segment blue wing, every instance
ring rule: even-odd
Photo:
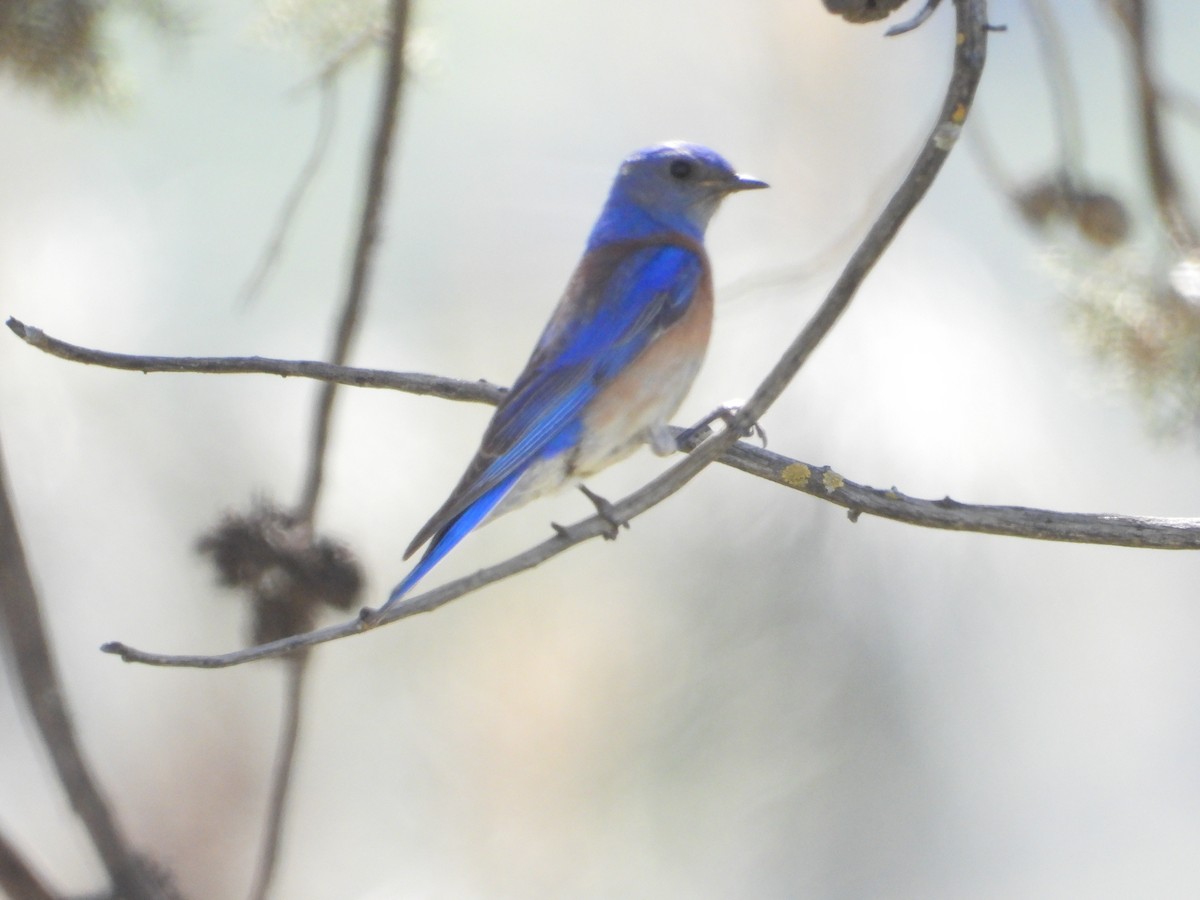
[[[616,243],[593,249],[580,266],[526,366],[494,414],[477,453],[450,497],[417,535],[406,552],[406,559],[430,538],[434,539],[423,558],[392,594],[391,605],[492,511],[531,463],[566,452],[578,444],[582,412],[597,393],[688,309],[707,265],[696,246],[641,240]]]

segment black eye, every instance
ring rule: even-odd
[[[692,163],[686,160],[677,160],[672,162],[669,168],[669,172],[674,179],[685,180],[691,176],[694,168]]]

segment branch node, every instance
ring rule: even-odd
[[[590,490],[585,485],[579,484],[579,489],[593,504],[599,517],[606,523],[607,527],[602,534],[605,540],[616,540],[622,527],[629,529],[630,525],[629,520],[619,515],[616,508],[612,502]]]
[[[551,528],[555,531],[556,535],[565,542],[573,542],[573,535],[571,529],[556,522],[551,521],[550,524]]]

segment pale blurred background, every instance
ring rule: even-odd
[[[321,648],[314,657],[276,898],[542,897],[1092,898],[1200,896],[1200,556],[937,532],[871,519],[715,466],[612,543],[594,542],[429,615]],[[712,352],[678,422],[749,392],[802,325],[913,156],[940,105],[953,37],[950,4],[913,35],[884,40],[884,25],[850,27],[810,0],[615,0],[418,3],[392,193],[355,364],[505,382],[518,371],[575,261],[619,160],[632,149],[670,137],[708,143],[773,189],[731,199],[709,231],[720,299]],[[0,428],[13,491],[80,736],[134,843],[170,867],[189,898],[243,897],[254,869],[283,686],[277,662],[215,672],[137,668],[97,652],[107,639],[169,652],[221,652],[244,644],[245,608],[220,588],[193,544],[220,515],[264,493],[286,504],[298,497],[315,383],[262,376],[144,375],[83,367],[45,356],[0,334]],[[312,59],[270,30],[263,6],[215,0],[187,8],[189,33],[171,36],[118,16],[110,39],[126,94],[118,104],[64,107],[8,79],[0,88],[0,312],[82,344],[126,352],[318,358],[326,352],[354,235],[380,63],[372,54],[341,77],[335,139],[272,281],[249,306],[237,300],[317,128]],[[1200,514],[1200,459],[1194,434],[1166,440],[1072,330],[1047,242],[1024,229],[963,144],[845,317],[764,422],[773,450],[921,497],[1175,517]],[[400,552],[457,479],[489,414],[484,406],[350,389],[340,398],[319,525],[361,556],[373,605],[407,569]],[[1141,217],[1127,253],[1156,262],[1124,49],[1100,2],[1055,3],[1082,96],[1088,169]],[[0,669],[0,825],[62,891],[97,890],[104,875],[53,774],[5,669]],[[974,119],[1009,172],[1028,178],[1054,165],[1051,113],[1025,4],[997,0],[988,66]],[[430,586],[503,559],[591,511],[575,492],[505,518],[469,539],[430,579]],[[1160,0],[1154,30],[1159,68],[1178,86],[1200,85],[1200,23],[1191,0]],[[591,484],[616,499],[666,465],[646,452]],[[1172,120],[1175,155],[1199,185],[1197,129]],[[811,275],[751,291],[744,280],[816,262]]]

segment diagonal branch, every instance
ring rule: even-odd
[[[959,137],[981,76],[986,54],[987,31],[986,0],[955,0],[957,20],[955,57],[950,83],[937,121],[912,168],[852,256],[816,313],[738,414],[730,433],[740,433],[762,416],[777,399],[850,303],[861,284],[895,237],[908,216],[925,195]],[[732,436],[706,455],[710,458],[733,443]],[[703,445],[698,454],[706,454]]]
[[[612,526],[599,516],[593,516],[559,532],[552,538],[501,563],[407,600],[379,616],[367,609],[355,619],[245,649],[217,655],[171,655],[141,651],[119,642],[106,643],[100,648],[104,652],[121,656],[126,661],[173,667],[222,668],[262,659],[284,656],[297,650],[371,630],[397,620],[432,611],[452,601],[490,584],[534,567],[578,544],[609,532]],[[616,505],[617,515],[626,517],[626,510],[636,508],[641,491]]]
[[[955,0],[957,22],[953,71],[940,114],[912,169],[861,243],[818,310],[726,430],[701,444],[686,458],[615,506],[615,516],[627,521],[672,495],[733,445],[774,403],[850,303],[860,285],[894,238],[906,218],[925,195],[959,136],[983,69],[987,35],[986,0]],[[576,544],[606,532],[609,524],[597,515],[500,564],[402,603],[382,614],[366,611],[356,620],[220,656],[172,656],[145,653],[115,642],[101,648],[130,661],[209,668],[221,667],[287,653],[303,647],[354,634],[392,621],[434,609],[477,588],[537,565]]]
[[[137,900],[154,900],[172,895],[169,887],[155,878],[146,862],[129,844],[82,751],[58,675],[52,649],[47,637],[40,604],[22,544],[0,459],[0,627],[23,694],[59,780],[110,876],[115,896]]]
[[[320,92],[318,100],[318,123],[316,136],[308,157],[301,168],[278,213],[275,225],[268,241],[240,293],[241,303],[247,306],[263,287],[282,255],[287,238],[297,217],[300,206],[319,171],[333,134],[337,103],[335,70],[331,70],[319,77],[317,82]]]
[[[935,528],[1070,542],[1167,549],[1200,549],[1200,520],[1069,513],[1020,507],[964,504],[947,498],[934,501],[908,497],[893,489],[881,490],[854,483],[826,467],[812,466],[739,442],[721,460],[727,464],[847,508],[853,521],[862,512],[911,524]],[[605,519],[595,515],[565,529],[544,542],[508,560],[415,597],[376,617],[366,610],[359,618],[261,645],[217,655],[175,655],[143,651],[115,641],[102,646],[101,651],[121,656],[124,661],[171,667],[222,668],[285,655],[302,648],[358,634],[403,618],[432,611],[480,588],[536,566],[575,545],[606,533],[611,526]],[[657,502],[653,483],[615,505],[615,516],[626,519]]]

